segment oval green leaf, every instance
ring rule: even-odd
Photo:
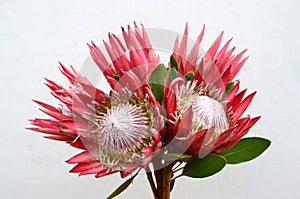
[[[211,176],[217,173],[223,169],[226,164],[226,159],[221,156],[212,154],[209,154],[203,158],[200,158],[196,156],[194,157],[189,161],[188,161],[183,170],[182,175],[194,178],[203,178]]]
[[[240,140],[238,144],[237,144],[231,148],[219,154],[222,156],[226,159],[228,164],[236,164],[249,161],[257,157],[263,153],[270,145],[272,141],[263,138],[257,137],[248,137],[250,138],[245,138]]]
[[[234,82],[231,82],[226,85],[225,94],[223,95],[227,96],[230,91],[232,90],[234,86]]]
[[[184,159],[190,158],[192,157],[191,155],[176,153],[166,153],[168,154],[164,154],[162,157],[164,160],[169,162],[172,161]]]
[[[124,191],[132,182],[136,176],[137,176],[138,172],[136,174],[127,180],[118,187],[114,192],[109,195],[106,199],[112,199]]]
[[[194,76],[194,72],[191,71],[189,72],[184,75],[185,80],[187,81],[191,81],[192,80]]]
[[[170,82],[171,82],[176,78],[177,74],[177,73],[176,69],[172,68],[170,68],[168,72],[168,77]]]
[[[149,84],[154,95],[157,101],[161,103],[163,99],[164,91],[164,79],[167,73],[167,71],[166,67],[162,64],[160,64],[154,69],[150,76],[149,80]]]
[[[178,64],[174,56],[172,54],[170,57],[170,61],[171,67],[176,69],[177,72],[178,70]]]
[[[114,77],[115,80],[119,81],[120,80],[120,76],[116,75]]]

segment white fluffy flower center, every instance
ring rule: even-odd
[[[215,129],[216,134],[218,134],[223,131],[228,129],[229,126],[225,111],[221,103],[216,100],[206,96],[193,95],[187,102],[185,106],[188,107],[192,106],[193,114],[193,121],[194,121],[197,128],[202,127],[207,128],[214,127]]]
[[[98,141],[101,145],[101,148],[114,154],[123,154],[130,150],[134,150],[144,141],[141,139],[149,136],[149,123],[148,119],[143,111],[140,107],[135,106],[128,103],[129,104],[121,104],[117,106],[113,106],[102,118],[99,126],[97,130],[98,137]]]

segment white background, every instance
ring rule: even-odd
[[[62,143],[42,139],[42,135],[25,130],[28,125],[27,119],[42,115],[31,99],[38,99],[48,102],[55,102],[43,84],[43,77],[48,77],[67,86],[65,79],[58,73],[57,60],[61,61],[67,65],[72,64],[78,69],[90,54],[86,43],[92,40],[99,44],[102,39],[106,39],[108,32],[120,33],[120,26],[130,24],[134,21],[141,22],[147,27],[168,29],[178,32],[183,32],[185,21],[189,22],[191,37],[195,38],[205,22],[207,31],[204,40],[204,47],[208,46],[221,31],[225,31],[224,39],[234,38],[233,43],[240,50],[248,47],[250,58],[238,76],[242,81],[242,87],[249,88],[249,92],[257,90],[258,92],[247,112],[253,115],[262,115],[262,120],[251,130],[250,135],[257,135],[269,138],[274,142],[267,152],[254,161],[236,166],[227,166],[223,171],[212,177],[202,180],[181,178],[176,183],[172,198],[238,199],[243,198],[300,198],[299,120],[300,58],[300,43],[298,38],[300,34],[299,20],[300,2],[291,0],[263,1],[258,0],[236,1],[231,0],[193,1],[140,1],[67,1],[63,0],[41,1],[28,1],[0,0],[0,91],[1,95],[0,112],[0,153],[1,157],[0,172],[0,198],[45,199],[61,198],[68,199],[97,199],[106,197],[121,181],[117,175],[96,179],[92,176],[81,177],[67,172],[73,167],[63,161],[79,152]],[[151,198],[149,186],[142,174],[127,191],[118,198]]]

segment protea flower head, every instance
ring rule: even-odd
[[[256,92],[246,95],[247,88],[239,92],[240,82],[235,77],[246,61],[248,57],[244,57],[246,50],[234,55],[235,47],[230,47],[231,39],[221,46],[223,31],[205,53],[199,49],[204,33],[205,26],[189,51],[188,48],[188,26],[186,25],[182,40],[176,39],[168,67],[161,63],[159,58],[155,53],[144,27],[139,28],[135,22],[132,29],[129,25],[126,30],[122,26],[122,37],[109,33],[107,41],[103,41],[104,50],[92,42],[88,45],[92,58],[103,74],[110,87],[109,92],[105,92],[95,86],[85,77],[73,67],[67,68],[61,62],[59,68],[62,73],[70,82],[70,86],[66,88],[46,78],[46,84],[50,89],[53,96],[60,101],[58,106],[53,106],[40,101],[34,100],[50,118],[38,118],[30,120],[33,127],[27,129],[47,134],[46,138],[62,141],[82,151],[65,162],[76,165],[69,171],[80,175],[93,174],[96,178],[119,172],[122,178],[127,176],[138,170],[107,198],[111,198],[121,193],[134,179],[142,168],[145,170],[154,198],[170,198],[170,193],[177,177],[185,176],[195,178],[205,178],[218,172],[227,164],[235,164],[251,160],[259,155],[270,145],[270,141],[262,138],[249,138],[240,140],[261,117],[244,116],[245,111],[251,102]],[[236,150],[243,148],[247,150]]]
[[[92,42],[88,45],[91,51],[92,58],[101,70],[107,79],[113,89],[118,90],[115,86],[120,87],[117,82],[120,81],[130,89],[134,90],[144,85],[148,84],[148,80],[149,76],[154,68],[160,63],[159,57],[156,56],[144,27],[141,24],[142,28],[140,30],[135,22],[133,31],[129,25],[127,33],[122,26],[122,32],[123,38],[125,42],[125,47],[117,36],[113,34],[109,34],[109,45],[107,42],[103,41],[105,47],[112,62],[108,62],[104,55],[97,45]]]
[[[61,102],[58,108],[39,101],[34,101],[43,107],[41,110],[53,118],[49,119],[36,119],[30,120],[35,127],[28,129],[48,134],[47,138],[55,140],[65,141],[72,146],[83,150],[84,151],[66,161],[71,164],[77,164],[71,171],[81,175],[90,174],[94,174],[99,177],[120,171],[122,177],[127,176],[139,167],[146,167],[152,159],[153,155],[160,149],[162,145],[160,133],[162,132],[164,123],[160,114],[160,105],[155,99],[147,82],[148,75],[159,62],[158,58],[154,53],[144,28],[140,29],[135,25],[134,31],[128,26],[127,32],[123,28],[123,35],[126,45],[126,49],[118,37],[112,34],[109,35],[109,43],[103,42],[111,59],[111,63],[107,60],[99,48],[93,43],[89,45],[93,59],[102,71],[112,89],[108,94],[93,86],[86,78],[81,75],[72,67],[69,71],[64,65],[60,64],[60,70],[67,77],[71,84],[70,88],[65,88],[46,78],[46,85],[52,90],[51,94]]]
[[[234,55],[235,47],[229,48],[230,43],[232,39],[226,42],[224,46],[220,48],[223,32],[218,37],[205,54],[199,55],[200,44],[204,34],[204,26],[191,51],[187,54],[188,28],[187,24],[180,44],[178,38],[177,39],[174,46],[173,57],[176,61],[178,66],[178,71],[175,79],[166,78],[166,84],[163,104],[167,112],[168,124],[168,132],[166,140],[170,143],[170,150],[187,153],[187,154],[204,156],[209,153],[219,153],[229,148],[237,143],[259,119],[261,117],[250,118],[250,116],[242,117],[244,112],[250,103],[256,92],[244,97],[247,89],[238,92],[240,85],[239,80],[233,81],[233,79],[246,61],[248,57],[242,58],[246,50]]]

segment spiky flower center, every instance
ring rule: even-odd
[[[193,115],[193,125],[192,130],[189,134],[193,134],[201,129],[214,127],[215,134],[212,136],[215,137],[217,136],[222,132],[230,127],[229,126],[228,121],[226,113],[222,104],[219,100],[220,96],[216,90],[212,88],[211,93],[207,86],[205,89],[197,87],[195,81],[192,85],[189,81],[187,83],[177,88],[176,93],[178,99],[178,103],[177,107],[179,115],[183,113],[190,107],[192,107]],[[214,93],[212,96],[206,95]]]
[[[98,134],[98,139],[101,144],[103,148],[116,153],[122,153],[127,150],[133,150],[137,148],[142,141],[142,137],[143,138],[148,136],[148,119],[141,108],[130,104],[122,104],[111,108],[103,117],[97,130]]]
[[[127,166],[132,164],[141,162],[144,156],[141,150],[145,147],[149,146],[153,142],[151,138],[150,121],[147,113],[144,108],[130,103],[129,102],[125,104],[119,104],[111,107],[96,120],[98,120],[96,126],[93,130],[94,135],[98,145],[97,157],[101,163],[105,165],[110,168],[117,169],[123,169]]]
[[[214,127],[217,134],[227,129],[229,125],[227,120],[226,113],[221,103],[207,96],[194,96],[187,102],[187,106],[192,106],[193,114],[193,120],[197,124],[195,124],[198,128],[201,126],[205,128],[207,128]]]

